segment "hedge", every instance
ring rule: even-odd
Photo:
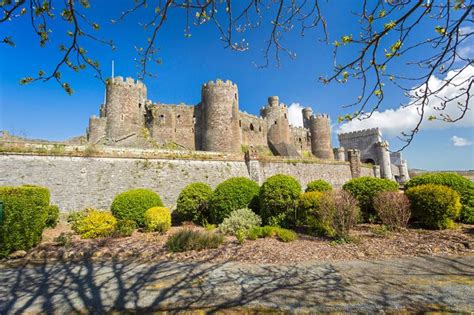
[[[0,225],[0,257],[4,257],[13,251],[18,250],[27,250],[38,244],[41,240],[42,234],[45,227],[48,214],[48,208],[50,201],[50,194],[47,188],[35,186],[8,187],[0,187],[0,199],[4,205],[3,219]]]
[[[111,207],[112,214],[119,220],[132,220],[136,222],[138,226],[143,227],[144,225],[144,213],[149,209],[158,206],[163,206],[160,196],[156,193],[148,189],[134,189],[118,194],[113,201]]]
[[[197,224],[201,224],[205,221],[209,221],[208,204],[213,192],[211,187],[207,184],[201,182],[197,182],[188,185],[181,191],[177,199],[176,214],[180,221],[191,221]]]
[[[209,208],[212,222],[218,224],[222,222],[225,218],[229,216],[232,211],[243,208],[250,208],[254,210],[256,209],[257,200],[259,191],[259,187],[257,183],[247,178],[241,177],[235,177],[227,180],[218,185],[212,195],[209,201]]]
[[[324,180],[320,179],[319,180],[315,180],[308,183],[305,192],[318,192],[331,191],[333,188],[331,184]]]
[[[406,192],[407,197],[409,198],[411,203],[412,217],[426,227],[434,229],[444,229],[453,227],[453,222],[459,215],[461,208],[460,197],[458,192],[446,186],[429,184],[412,187],[408,189]]]
[[[365,221],[369,221],[373,218],[376,218],[376,212],[373,205],[373,199],[379,192],[386,191],[397,191],[399,187],[397,183],[391,180],[372,177],[359,177],[351,180],[344,184],[342,188],[346,191],[350,192],[359,202],[359,204],[362,216]]]
[[[410,180],[405,184],[405,188],[408,189],[417,186],[427,184],[434,184],[446,186],[451,188],[458,192],[460,195],[462,207],[460,219],[463,223],[474,224],[474,183],[468,179],[456,173],[432,173],[430,174],[425,174],[417,176]]]
[[[276,225],[284,227],[294,226],[296,223],[296,212],[298,205],[301,192],[301,187],[299,183],[296,179],[288,175],[278,174],[268,178],[264,183],[260,189],[259,195],[261,215],[264,224],[272,225]]]

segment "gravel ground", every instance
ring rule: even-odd
[[[83,240],[74,235],[70,248],[59,246],[53,242],[54,238],[62,232],[70,231],[66,224],[62,224],[55,229],[46,231],[41,245],[27,253],[26,260],[37,261],[61,259],[80,259],[84,257],[92,257],[96,259],[103,259],[118,258],[123,259],[132,257],[139,260],[150,261],[169,259],[180,261],[203,261],[224,262],[233,261],[253,263],[269,263],[284,264],[311,261],[335,261],[359,259],[390,259],[396,257],[425,256],[456,256],[474,253],[474,225],[461,225],[455,230],[434,231],[418,229],[410,229],[399,232],[382,233],[379,225],[362,224],[357,226],[352,234],[355,241],[348,244],[334,244],[330,239],[299,234],[299,239],[293,242],[285,243],[272,238],[260,239],[239,244],[234,237],[226,237],[225,243],[218,248],[198,252],[194,251],[172,254],[167,251],[165,244],[170,234],[174,233],[183,227],[174,227],[165,235],[135,232],[131,237]]]
[[[310,262],[284,265],[231,262],[224,263],[206,262],[181,262],[166,260],[147,263],[111,259],[104,261],[84,259],[79,262],[66,261],[49,264],[31,264],[12,266],[0,265],[0,314],[44,313],[51,314],[78,313],[143,313],[157,311],[168,311],[172,313],[201,314],[205,312],[227,314],[276,313],[311,313],[328,312],[373,313],[377,312],[398,313],[431,311],[438,312],[473,312],[474,305],[474,255],[465,255],[461,257],[410,257],[387,260],[360,260],[329,262]]]

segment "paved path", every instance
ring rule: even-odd
[[[70,312],[101,313],[116,310],[148,311],[167,310],[174,312],[187,309],[214,311],[231,309],[244,310],[274,310],[308,312],[354,311],[365,312],[407,310],[423,310],[474,311],[474,256],[454,257],[407,258],[385,261],[357,261],[328,263],[320,262],[306,263],[289,266],[261,265],[251,265],[239,263],[182,263],[166,261],[149,263],[123,262],[114,261],[98,262],[87,261],[11,267],[0,266],[0,314],[29,312],[64,313]]]

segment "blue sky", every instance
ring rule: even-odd
[[[322,85],[317,79],[322,75],[331,74],[333,62],[332,57],[332,47],[319,41],[322,36],[320,30],[308,32],[305,37],[300,37],[297,30],[284,35],[284,43],[296,53],[296,59],[291,60],[283,55],[280,68],[271,63],[267,68],[259,68],[254,65],[264,63],[262,51],[268,32],[268,22],[258,31],[247,33],[245,37],[251,46],[247,52],[236,52],[224,48],[215,29],[207,25],[191,30],[191,38],[184,37],[184,20],[181,14],[172,14],[158,38],[159,55],[163,61],[162,65],[152,66],[157,78],[147,78],[148,96],[151,100],[166,103],[178,103],[197,104],[200,98],[200,86],[204,82],[218,78],[232,80],[238,84],[240,97],[240,109],[256,115],[269,95],[279,95],[281,101],[288,105],[295,103],[313,108],[314,112],[325,112],[331,115],[336,131],[340,126],[336,125],[337,116],[348,112],[340,106],[354,100],[358,93],[358,84],[338,84]],[[54,82],[19,85],[20,78],[35,74],[39,69],[50,70],[60,56],[55,47],[65,39],[65,27],[53,34],[49,48],[40,48],[37,39],[32,32],[29,19],[25,16],[2,27],[4,33],[12,36],[16,43],[16,48],[0,46],[0,128],[26,137],[60,140],[83,134],[87,125],[89,116],[96,114],[104,96],[104,87],[91,71],[76,73],[64,71],[63,75],[72,86],[74,94],[70,97]],[[101,36],[113,39],[117,47],[115,51],[91,42],[85,47],[101,64],[105,74],[110,75],[111,61],[115,59],[115,75],[136,77],[137,71],[134,61],[136,57],[134,46],[143,46],[147,36],[137,22],[148,17],[150,13],[142,12],[121,23],[112,24],[109,20],[118,16],[132,1],[122,1],[110,9],[110,1],[101,0],[92,2],[90,19],[101,23]],[[454,146],[453,137],[464,138],[467,144],[474,141],[474,122],[471,120],[460,125],[433,128],[427,127],[419,133],[413,143],[403,153],[411,168],[434,169],[474,169],[474,154],[472,145]],[[330,30],[330,39],[334,40],[345,34],[358,34],[357,21],[350,11],[356,9],[353,1],[338,1],[338,9],[334,10],[333,1],[324,7]],[[387,95],[382,110],[398,108],[405,100],[402,91],[387,85]],[[392,149],[397,149],[401,143],[396,141],[396,135],[389,132],[386,137],[392,142]],[[427,25],[420,32],[432,31],[432,27]],[[415,71],[406,67],[406,72]],[[344,57],[351,53],[346,51]]]

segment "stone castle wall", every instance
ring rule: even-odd
[[[241,129],[242,137],[242,144],[245,145],[263,146],[267,147],[267,123],[264,119],[245,113],[240,112],[240,116],[239,125]]]
[[[185,186],[193,182],[200,181],[210,184],[213,188],[223,181],[231,177],[240,176],[254,179],[259,177],[259,182],[263,182],[268,177],[278,173],[285,173],[296,177],[301,183],[304,188],[309,181],[321,178],[326,180],[338,187],[351,178],[351,171],[348,163],[326,164],[295,162],[274,162],[252,161],[253,167],[249,167],[245,161],[165,159],[78,157],[25,155],[8,154],[0,156],[0,186],[31,184],[46,186],[50,189],[53,203],[58,205],[62,211],[78,210],[89,206],[99,208],[108,209],[114,196],[118,193],[129,189],[142,187],[149,188],[159,193],[167,206],[174,207],[178,195]],[[372,169],[363,167],[361,176],[372,176]]]

